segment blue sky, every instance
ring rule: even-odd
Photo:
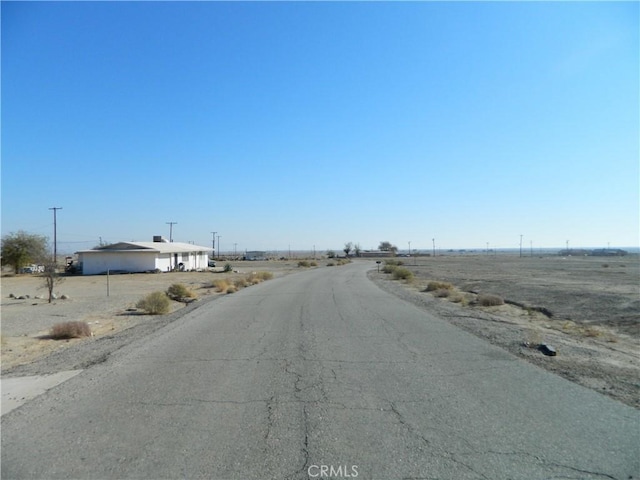
[[[438,248],[517,248],[522,234],[526,247],[603,246],[639,246],[639,8],[637,2],[531,2],[352,2],[2,2],[2,235],[21,230],[53,237],[52,207],[58,207],[58,250],[72,251],[95,246],[99,241],[150,240],[154,234],[169,237],[169,222],[174,222],[173,239],[211,245],[212,230],[218,232],[222,250],[234,250],[339,249],[350,240],[368,250],[386,239],[402,248],[430,249],[434,237]]]

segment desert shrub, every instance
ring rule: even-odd
[[[228,289],[229,285],[229,282],[225,279],[217,279],[212,282],[213,287],[219,292],[224,292]]]
[[[89,326],[86,322],[76,321],[70,321],[53,325],[49,337],[57,340],[62,339],[79,338],[89,336],[91,336],[91,331]]]
[[[235,285],[229,285],[227,289],[226,288],[226,293],[229,294],[235,293],[238,291],[238,287]]]
[[[231,272],[233,269],[232,265],[230,263],[226,263],[224,266],[223,271],[226,272]]]
[[[178,301],[183,301],[186,299],[194,298],[196,294],[184,285],[179,283],[177,283],[170,286],[167,291],[167,295],[172,299]]]
[[[386,259],[385,262],[386,265],[395,266],[400,266],[404,264],[405,263],[401,260],[393,259]]]
[[[587,326],[582,329],[582,334],[586,337],[599,337],[601,336],[603,332],[597,328],[592,326]]]
[[[443,289],[449,294],[445,296],[447,296],[448,300],[454,303],[458,303],[465,304],[465,298],[464,294],[461,293],[456,291],[455,293],[454,291],[447,289]]]
[[[163,292],[154,292],[149,294],[137,302],[136,307],[145,311],[150,314],[156,315],[157,314],[165,314],[169,312],[171,303],[169,297]]]
[[[430,281],[427,286],[426,291],[436,291],[445,289],[448,290],[453,290],[454,286],[451,283],[438,281]]]
[[[433,295],[436,297],[443,298],[450,297],[451,293],[452,293],[450,289],[442,288],[434,291],[433,290]]]
[[[348,264],[353,262],[349,259],[340,259],[337,261],[337,265],[343,265]]]
[[[326,266],[328,267],[332,267],[335,266],[335,263],[332,262],[328,262]]]
[[[264,281],[268,280],[273,279],[274,275],[272,272],[264,271],[260,271],[256,272],[256,274],[257,277]]]
[[[298,267],[310,267],[310,265],[309,261],[305,260],[302,260],[298,262]]]
[[[478,296],[477,301],[479,305],[487,307],[488,306],[498,306],[504,304],[504,300],[500,297],[496,295],[488,294],[482,294]]]
[[[393,272],[393,278],[396,280],[409,280],[413,278],[413,273],[409,270],[403,267],[397,267]]]
[[[316,261],[311,261],[310,263],[309,261],[309,265],[312,267],[317,267],[318,265]]]
[[[385,265],[382,270],[384,274],[385,273],[387,274],[391,274],[399,267],[395,265],[385,264]]]
[[[273,278],[273,273],[265,271],[260,271],[258,272],[253,272],[246,277],[246,282],[250,285],[254,285]]]
[[[246,278],[238,278],[233,280],[233,285],[238,289],[244,288],[250,285],[251,284],[247,276]]]

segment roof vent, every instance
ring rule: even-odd
[[[153,236],[153,242],[156,243],[169,243],[168,240],[167,240],[161,236]]]

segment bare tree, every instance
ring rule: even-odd
[[[345,253],[347,257],[348,257],[353,247],[353,246],[352,242],[347,242],[344,247],[343,250]]]
[[[362,251],[361,247],[359,243],[356,243],[353,248],[355,253],[356,257],[360,257],[361,251]]]
[[[43,280],[43,288],[47,289],[48,295],[48,303],[52,302],[54,296],[53,291],[55,287],[60,284],[64,281],[64,277],[60,276],[56,269],[55,262],[50,261],[45,264],[45,268],[44,272],[42,276]]]

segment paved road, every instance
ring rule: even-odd
[[[639,412],[532,366],[378,289],[365,277],[365,270],[375,264],[358,262],[351,265],[313,270],[266,282],[203,306],[158,332],[115,353],[108,361],[89,369],[2,418],[2,478],[155,478],[264,479],[353,478],[372,479],[567,479],[639,478]]]

